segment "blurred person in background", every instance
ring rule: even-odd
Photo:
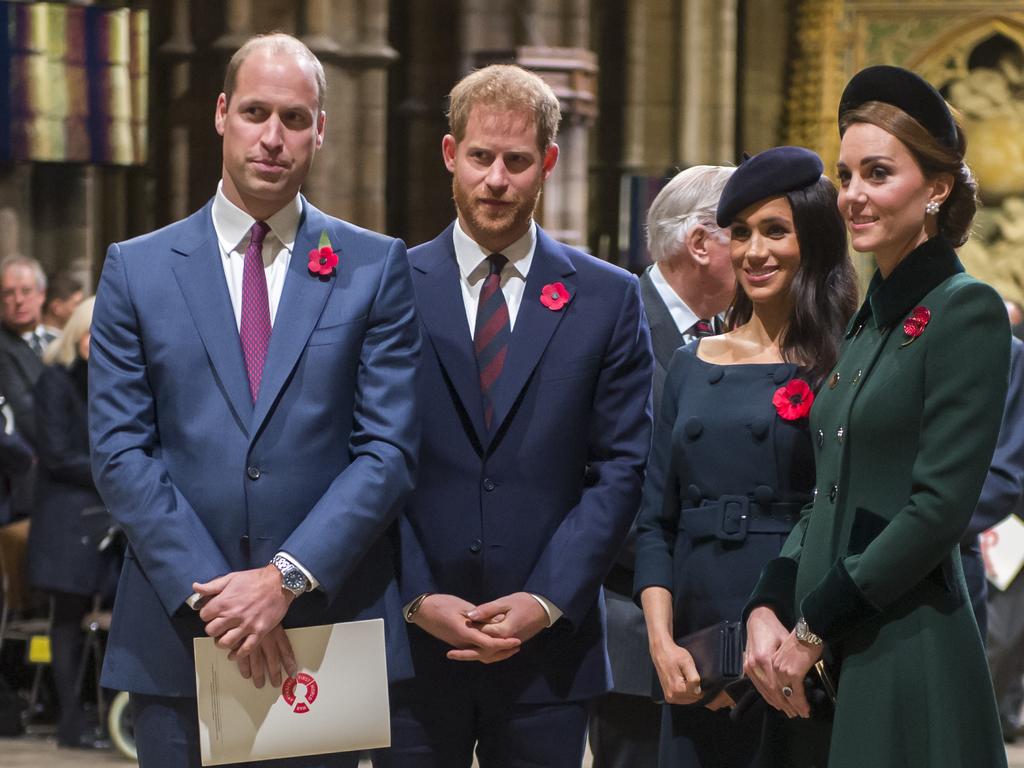
[[[47,333],[56,337],[65,326],[75,308],[80,304],[84,297],[84,289],[80,280],[67,272],[60,272],[47,279],[46,299],[43,308],[42,323]]]
[[[31,518],[27,563],[30,584],[51,594],[53,605],[51,633],[52,666],[60,710],[57,734],[58,744],[63,747],[105,747],[87,727],[77,684],[83,643],[82,618],[91,610],[95,595],[112,594],[119,562],[97,549],[109,522],[91,475],[87,418],[87,378],[93,298],[84,300],[71,316],[61,337],[47,349],[43,360],[48,364],[36,383],[35,399],[39,468],[36,481],[36,505]]]

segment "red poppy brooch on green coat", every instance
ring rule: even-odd
[[[931,318],[931,312],[926,306],[917,306],[912,310],[910,314],[904,322],[903,327],[904,334],[909,338],[899,346],[904,347],[908,345],[918,338],[923,333]]]
[[[807,382],[801,379],[794,378],[774,392],[772,402],[779,416],[786,421],[795,421],[807,416],[811,409],[814,399],[813,391]]]

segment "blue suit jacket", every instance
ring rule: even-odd
[[[303,212],[266,359],[258,400],[253,405],[209,205],[184,221],[109,249],[98,289],[92,332],[89,387],[93,474],[104,501],[131,543],[120,581],[105,663],[103,685],[156,695],[195,695],[191,638],[203,633],[199,617],[185,605],[193,581],[205,581],[227,572],[264,566],[279,549],[294,555],[320,582],[320,589],[296,599],[284,620],[287,627],[402,614],[394,576],[393,541],[385,532],[412,484],[418,424],[412,396],[420,345],[403,242],[374,234],[327,216],[303,200]],[[308,273],[306,256],[325,229],[340,258],[335,276],[321,279]],[[401,619],[387,625],[389,672],[398,679],[411,673]]]
[[[451,593],[478,604],[520,590],[545,596],[564,612],[562,620],[527,643],[512,659],[488,666],[445,660],[445,645],[415,627],[409,631],[418,681],[455,693],[483,674],[489,690],[506,699],[530,703],[589,698],[610,688],[600,583],[614,561],[638,506],[643,473],[650,442],[652,354],[636,277],[550,239],[538,226],[538,241],[504,367],[495,391],[492,431],[485,429],[477,367],[462,297],[451,226],[436,239],[409,252],[417,305],[426,341],[419,384],[423,438],[417,487],[402,517],[401,587],[405,601],[425,592]],[[542,287],[561,280],[573,298],[562,310],[552,311],[540,302]]]

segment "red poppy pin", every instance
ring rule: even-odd
[[[920,336],[924,331],[931,318],[931,312],[926,306],[917,306],[912,311],[903,324],[903,331],[908,338],[899,346],[904,347],[910,344]]]
[[[774,392],[772,402],[779,416],[783,419],[789,421],[795,421],[807,416],[811,409],[814,399],[813,391],[806,381],[794,378]]]
[[[571,300],[572,296],[562,282],[555,282],[544,286],[540,298],[541,303],[550,310],[555,311],[559,311]]]
[[[318,247],[313,249],[309,253],[308,270],[315,276],[323,278],[331,276],[339,262],[338,256],[332,247],[326,230],[321,233]]]

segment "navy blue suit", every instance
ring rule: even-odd
[[[185,220],[109,249],[97,294],[90,358],[90,425],[95,483],[112,515],[125,529],[130,544],[119,586],[103,673],[103,685],[156,696],[194,696],[193,637],[203,633],[201,620],[186,604],[194,581],[204,582],[228,572],[264,566],[279,549],[288,552],[319,580],[320,588],[295,600],[283,621],[287,628],[385,616],[389,673],[394,680],[411,675],[390,537],[383,535],[412,485],[419,428],[412,396],[420,344],[404,244],[326,216],[303,199],[303,211],[266,358],[258,399],[253,404],[209,205]],[[322,279],[309,273],[306,256],[325,230],[340,259],[335,276]]]
[[[418,391],[422,409],[423,439],[417,488],[402,516],[401,590],[406,601],[426,592],[452,594],[478,604],[521,590],[543,596],[564,612],[561,620],[526,643],[518,654],[494,665],[447,661],[445,645],[417,628],[409,629],[416,674],[413,696],[440,710],[455,711],[458,702],[479,697],[511,706],[584,702],[611,688],[601,584],[619,550],[637,509],[650,438],[651,349],[636,277],[551,239],[538,226],[536,248],[501,376],[495,387],[492,429],[485,428],[477,366],[460,287],[451,226],[436,239],[409,251],[417,306],[426,342]],[[556,312],[540,303],[543,286],[561,281],[573,298]],[[538,723],[536,742],[568,738]]]

